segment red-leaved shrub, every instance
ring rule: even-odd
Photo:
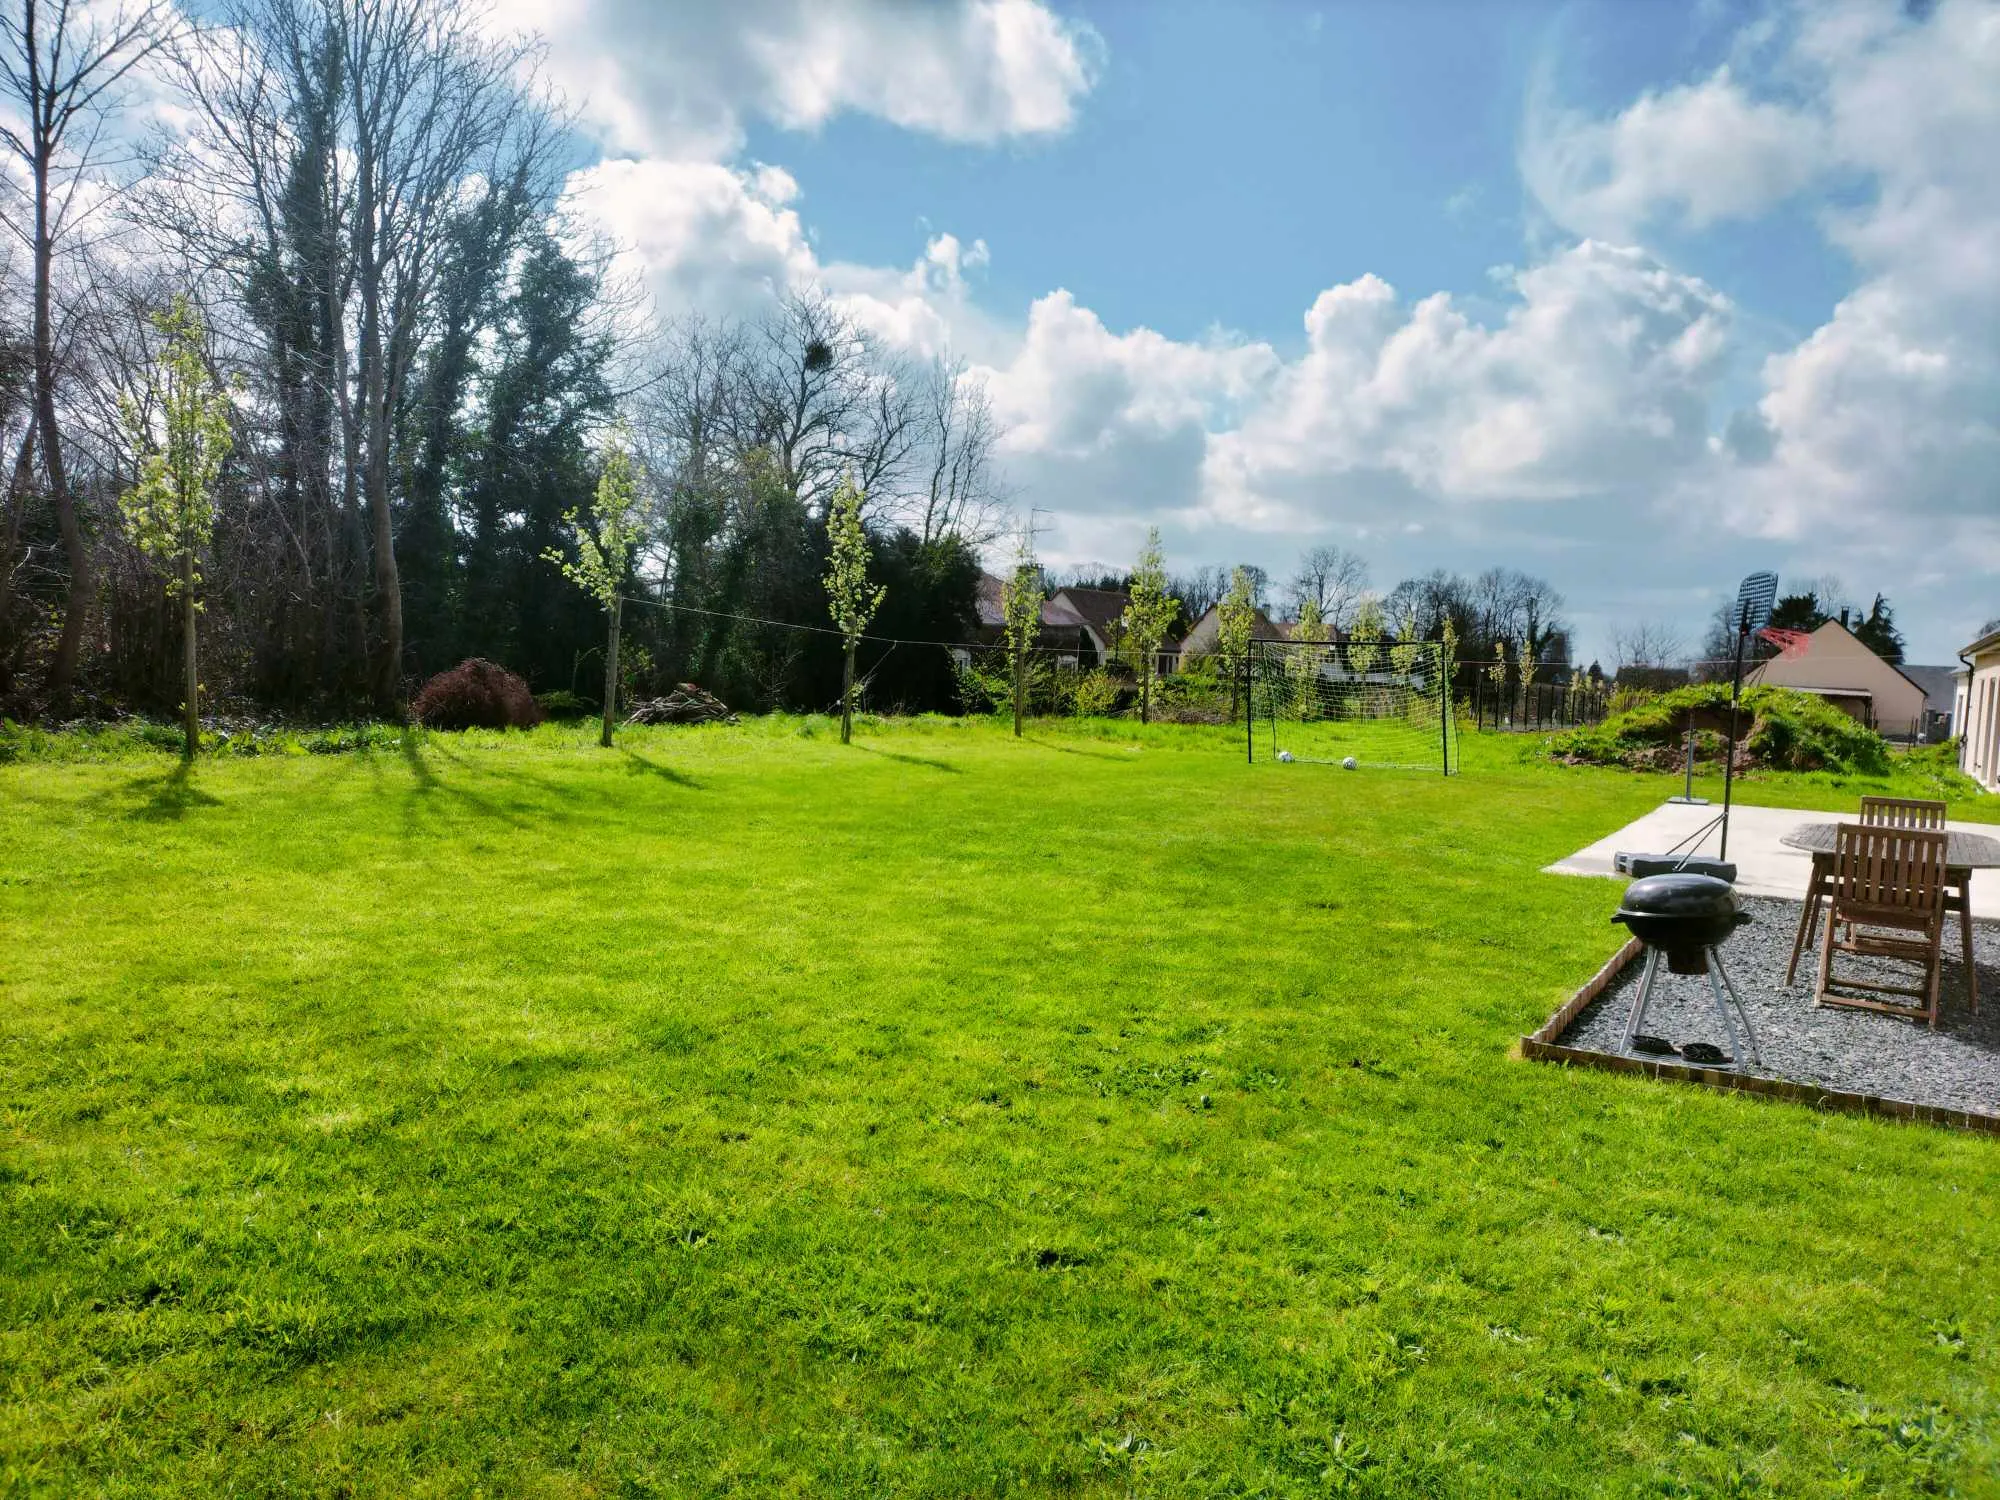
[[[469,728],[529,728],[542,722],[544,715],[523,679],[490,661],[474,657],[426,681],[411,704],[415,719],[429,728],[460,731]]]

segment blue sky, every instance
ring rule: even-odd
[[[1412,286],[1481,289],[1487,267],[1519,258],[1523,225],[1513,146],[1530,68],[1552,13],[1473,4],[1365,5],[1331,18],[1300,6],[1077,6],[1105,42],[1106,71],[1076,129],[1059,138],[994,149],[940,142],[849,116],[804,139],[765,127],[751,133],[750,152],[786,163],[807,187],[806,207],[823,243],[850,259],[903,260],[926,220],[986,238],[996,254],[989,287],[996,300],[1023,302],[1063,285],[1115,325],[1142,323],[1192,339],[1216,323],[1272,339],[1297,339],[1301,310],[1323,286],[1388,266]]]
[[[1301,342],[1300,312],[1321,288],[1373,271],[1405,290],[1488,296],[1490,268],[1518,263],[1541,228],[1516,166],[1522,123],[1538,86],[1579,107],[1607,109],[1649,86],[1718,65],[1728,47],[1727,10],[1644,0],[1589,4],[1474,0],[1361,0],[1344,6],[1236,3],[1100,4],[1065,7],[1103,38],[1108,66],[1076,128],[1061,137],[998,148],[941,141],[851,114],[809,133],[753,123],[745,150],[752,158],[782,162],[805,186],[802,206],[825,256],[874,263],[905,261],[935,226],[987,240],[994,256],[982,289],[995,304],[1024,304],[1051,287],[1065,286],[1114,325],[1145,324],[1177,338],[1195,339],[1217,325],[1281,344]],[[1793,340],[1827,318],[1850,274],[1802,206],[1785,205],[1759,222],[1664,236],[1661,248]]]
[[[1009,468],[1023,501],[1051,511],[1053,555],[1121,559],[1158,523],[1177,565],[1252,560],[1281,575],[1303,547],[1332,540],[1369,556],[1379,588],[1412,571],[1502,563],[1546,573],[1569,595],[1584,654],[1604,655],[1620,622],[1658,617],[1693,638],[1711,601],[1753,566],[1890,593],[1919,659],[1941,660],[2000,606],[2000,430],[1989,245],[2000,233],[2000,175],[1970,146],[2000,123],[2000,10],[1989,0],[1946,0],[1931,12],[1877,0],[1793,4],[1414,0],[1333,5],[944,3],[758,0],[698,11],[589,0],[557,35],[551,65],[597,129],[605,160],[578,178],[579,196],[634,253],[662,306],[742,315],[782,286],[818,281],[893,345],[968,354],[1010,425]]]

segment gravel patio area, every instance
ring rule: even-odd
[[[1871,1011],[1812,1005],[1818,959],[1817,943],[1801,957],[1797,979],[1788,989],[1783,982],[1801,905],[1795,901],[1745,896],[1743,906],[1753,917],[1721,949],[1722,961],[1743,999],[1761,1051],[1761,1065],[1743,1071],[1797,1083],[2000,1117],[2000,923],[1974,921],[1974,956],[1979,975],[1981,1014],[1973,1015],[1967,1005],[1957,917],[1952,916],[1945,938],[1939,1021],[1934,1032],[1921,1023]],[[1662,964],[1644,1030],[1677,1043],[1711,1041],[1727,1049],[1702,978],[1671,975]],[[1635,959],[1555,1040],[1570,1048],[1617,1055],[1644,964]],[[1835,975],[1858,975],[1914,984],[1916,966],[1838,955]]]

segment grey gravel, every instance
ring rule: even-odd
[[[1742,996],[1759,1043],[1762,1064],[1741,1070],[1815,1086],[2000,1116],[2000,923],[1974,921],[1974,958],[1979,974],[1981,1014],[1973,1015],[1967,1003],[1957,915],[1951,916],[1945,938],[1938,1026],[1933,1032],[1921,1022],[1864,1010],[1812,1006],[1818,961],[1817,942],[1802,956],[1794,985],[1784,986],[1785,971],[1801,908],[1798,902],[1746,897],[1741,904],[1753,917],[1720,948],[1724,966]],[[1674,1042],[1709,1041],[1728,1050],[1702,978],[1670,974],[1663,963],[1643,1030]],[[1638,959],[1557,1038],[1566,1047],[1617,1053],[1644,964]],[[1918,966],[1840,955],[1836,959],[1836,977],[1849,974],[1907,984],[1917,983]]]

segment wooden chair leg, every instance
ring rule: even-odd
[[[1978,978],[1974,957],[1972,921],[1970,910],[1970,893],[1968,888],[1963,894],[1963,904],[1960,909],[1962,949],[1966,991],[1971,1012],[1976,1015],[1979,1009]]]
[[[1794,981],[1798,962],[1806,946],[1809,936],[1816,926],[1821,896],[1819,883],[1816,877],[1810,886],[1798,927],[1785,982],[1788,988]]]
[[[1822,1005],[1830,986],[1832,957],[1834,949],[1833,913],[1830,907],[1827,930],[1820,948],[1818,976],[1813,1003],[1816,1009]]]
[[[1927,1022],[1930,1029],[1935,1029],[1938,1015],[1941,980],[1941,954],[1946,914],[1939,909],[1930,937]]]

